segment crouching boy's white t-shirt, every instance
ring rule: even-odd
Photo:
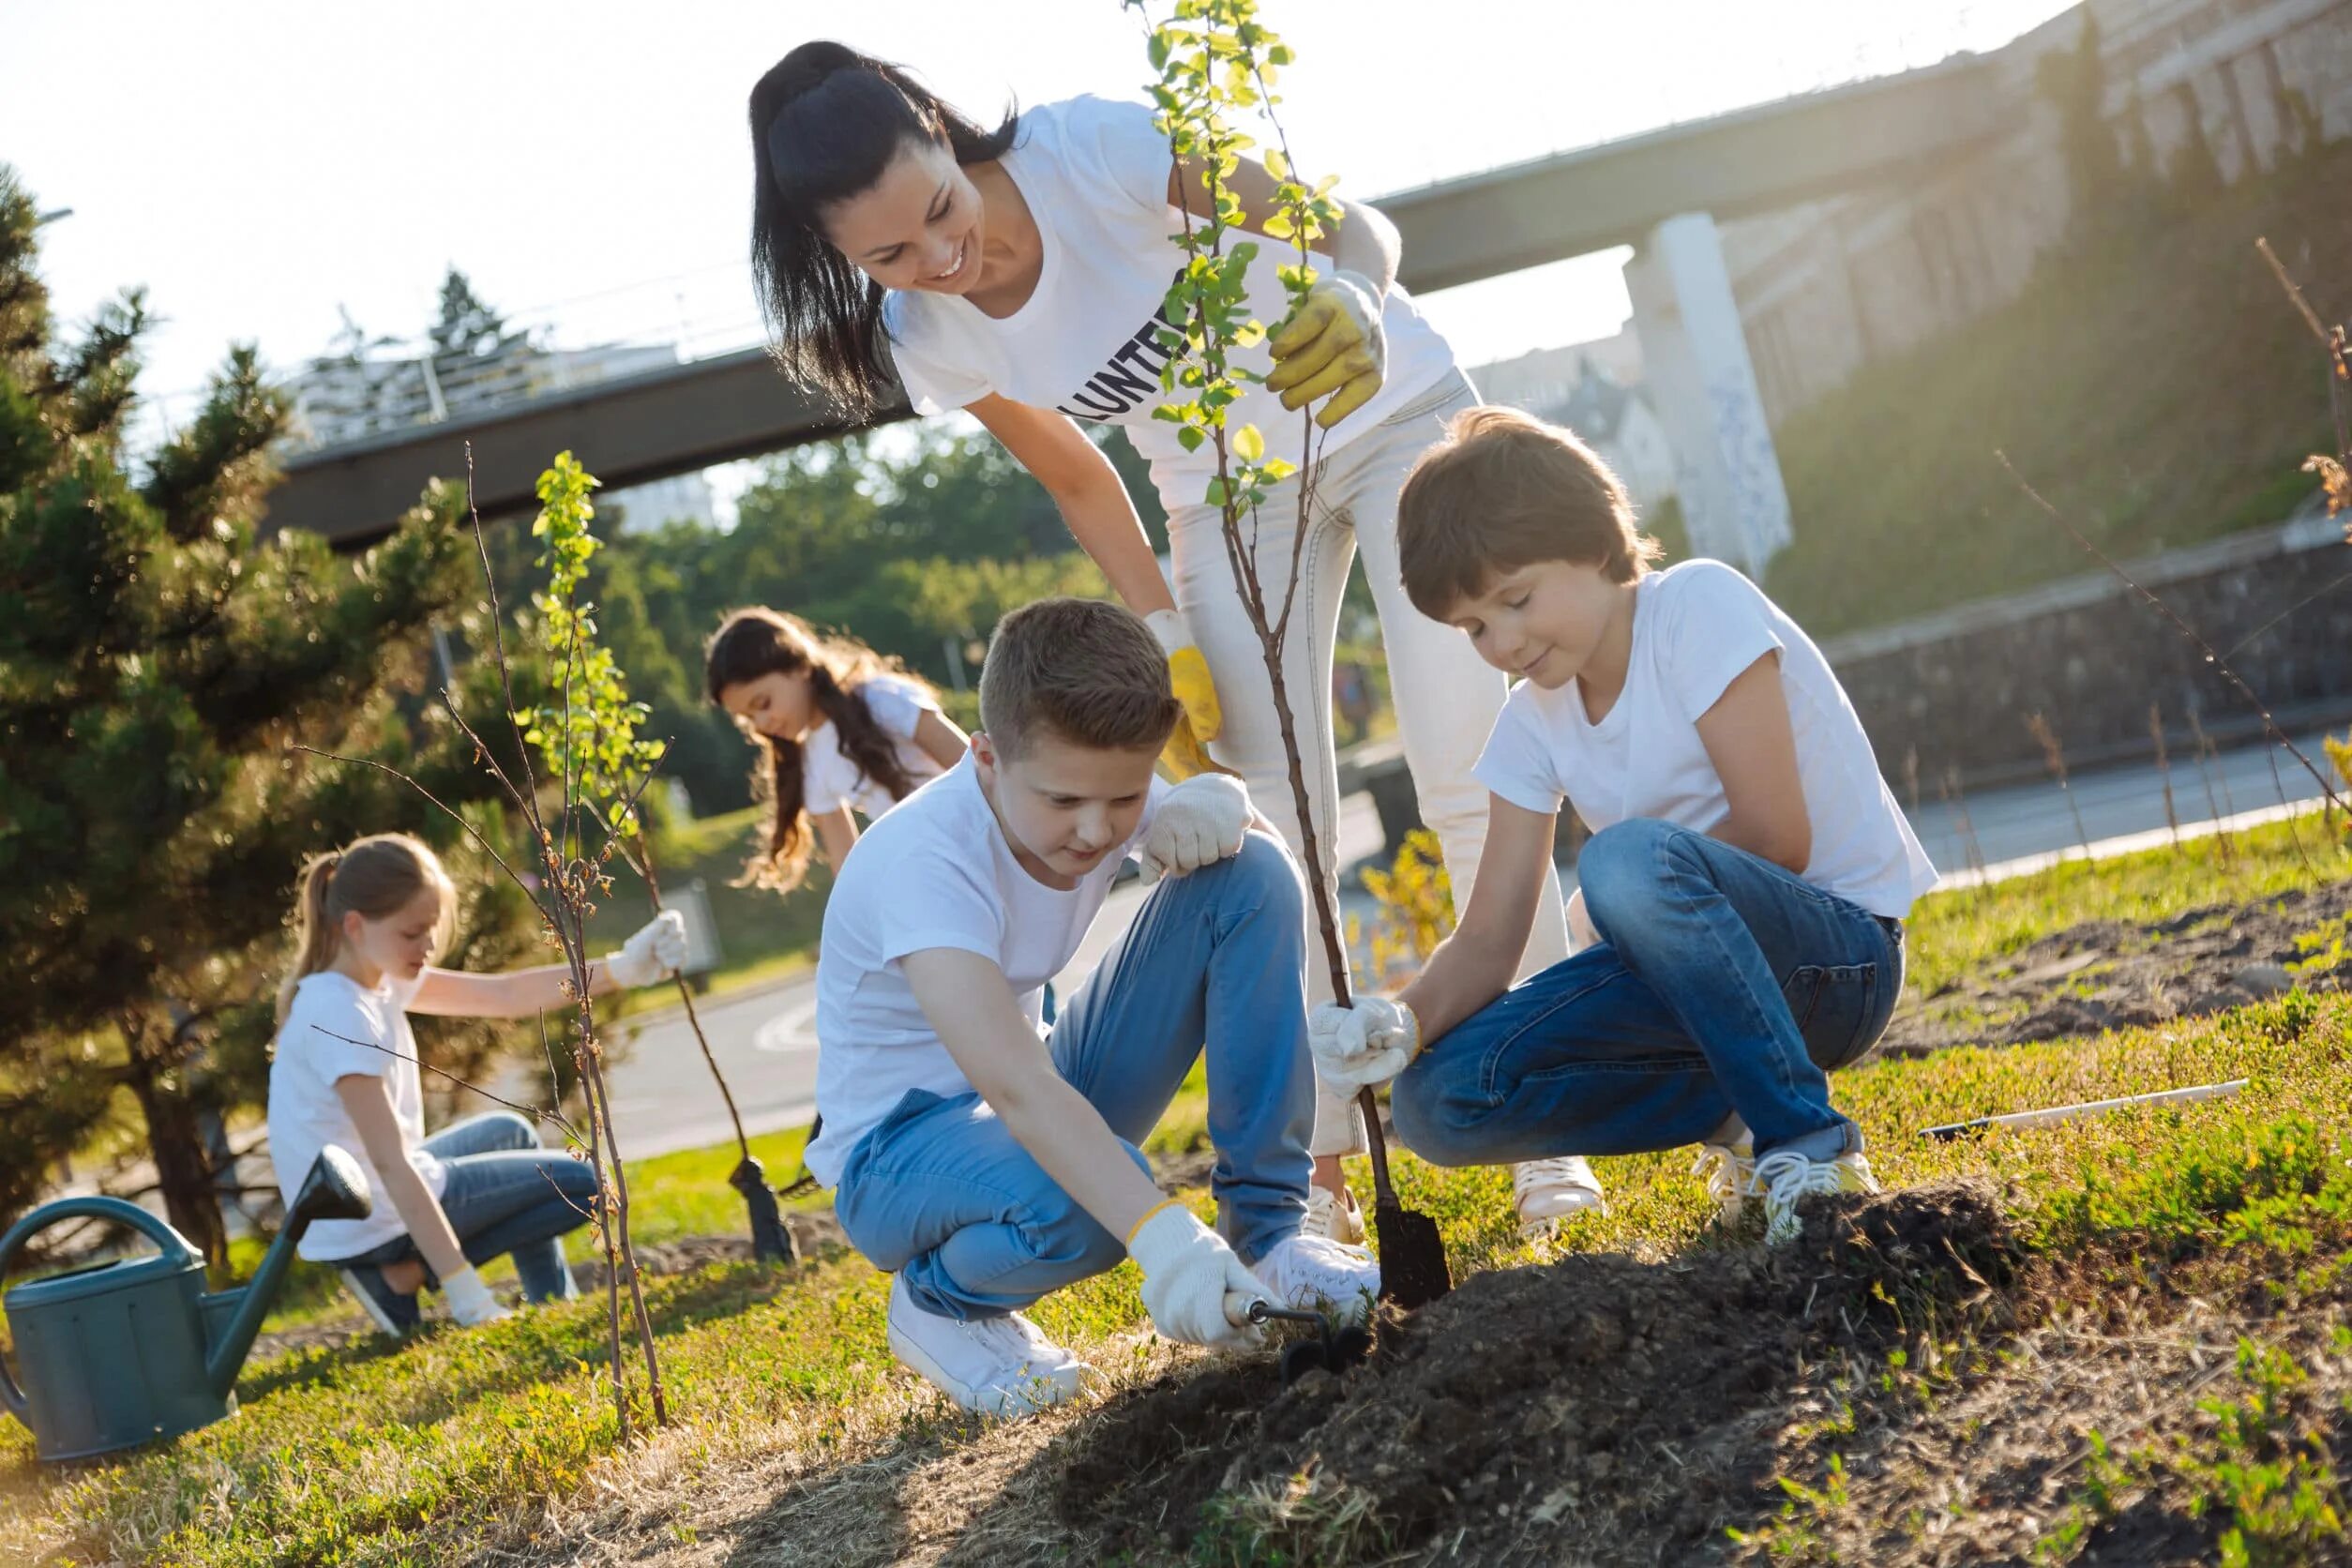
[[[1594,833],[1626,819],[1655,818],[1707,834],[1723,822],[1730,807],[1696,725],[1738,675],[1765,655],[1777,654],[1813,840],[1803,881],[1877,914],[1900,920],[1938,878],[1887,787],[1862,723],[1825,658],[1803,630],[1735,568],[1712,560],[1692,560],[1638,580],[1625,688],[1598,724],[1590,721],[1577,681],[1550,691],[1524,680],[1510,694],[1473,774],[1495,794],[1528,810],[1556,814],[1564,798]]]
[[[818,1107],[823,1127],[805,1153],[809,1171],[825,1186],[837,1185],[851,1152],[913,1089],[951,1097],[972,1087],[933,1030],[900,966],[910,953],[943,948],[976,953],[998,966],[1032,1024],[1042,1032],[1042,988],[1074,957],[1124,859],[1142,837],[1168,787],[1155,778],[1134,834],[1066,891],[1045,886],[1020,867],[981,788],[975,762],[969,754],[954,769],[897,805],[858,839],[830,892],[822,926],[818,975]]]
[[[877,820],[897,804],[884,785],[867,776],[860,764],[841,748],[837,726],[829,721],[810,731],[804,744],[804,806],[808,812],[821,815],[846,804],[870,820]],[[891,739],[897,761],[916,787],[943,772],[935,759],[912,741],[923,713],[939,711],[937,701],[918,683],[893,675],[877,675],[856,687],[853,694]]]
[[[405,1011],[422,981],[390,978],[369,990],[341,972],[324,971],[302,978],[275,1043],[268,1085],[267,1122],[271,1156],[283,1199],[289,1207],[323,1146],[333,1142],[355,1158],[368,1180],[374,1205],[367,1219],[314,1221],[298,1243],[298,1257],[330,1262],[365,1253],[407,1230],[334,1085],[346,1075],[384,1078],[397,1120],[408,1137],[410,1160],[437,1199],[446,1187],[446,1170],[438,1158],[419,1147],[424,1137],[423,1106],[416,1046]]]

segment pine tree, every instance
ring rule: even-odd
[[[446,845],[455,835],[409,788],[370,769],[331,767],[289,750],[292,742],[397,761],[452,802],[484,813],[489,776],[420,699],[436,619],[463,630],[474,562],[456,495],[437,486],[390,537],[360,558],[339,558],[313,535],[260,534],[272,445],[288,415],[250,347],[233,348],[194,420],[140,463],[125,445],[146,314],[136,291],[103,310],[77,341],[60,342],[36,267],[34,204],[10,170],[0,164],[0,944],[12,968],[9,1006],[0,1010],[0,1218],[20,1208],[126,1093],[137,1108],[171,1221],[212,1259],[225,1246],[204,1123],[257,1102],[265,1081],[269,1004],[294,878],[302,857],[367,831],[407,827]],[[520,895],[478,894],[463,915],[475,955],[497,962],[527,945],[534,925]]]

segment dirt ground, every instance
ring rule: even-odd
[[[2026,1043],[2083,1035],[2224,1011],[2289,988],[2299,981],[2284,966],[2310,956],[2298,951],[2294,938],[2352,913],[2352,881],[2242,906],[2209,906],[2146,926],[2110,921],[2084,924],[2043,937],[1993,970],[1989,978],[1944,987],[1898,1012],[1877,1048],[1883,1053],[1917,1055],[1957,1045]],[[2352,981],[2352,964],[2299,978],[2309,991],[2334,990]]]
[[[832,1464],[772,1454],[708,1481],[656,1489],[501,1563],[634,1563],[673,1568],[923,1563],[1000,1568],[1038,1563],[1652,1565],[1831,1562],[1945,1567],[2044,1561],[2040,1544],[2073,1528],[2074,1563],[2155,1568],[2214,1562],[2231,1508],[2185,1470],[2131,1456],[2211,1452],[2217,1396],[2242,1397],[2234,1352],[2241,1334],[2286,1344],[2299,1369],[2273,1407],[2279,1431],[2243,1459],[2280,1458],[2293,1443],[2352,1461],[2343,1411],[2352,1392],[2352,1289],[2333,1275],[2282,1289],[2297,1273],[2217,1259],[2145,1257],[2126,1243],[2098,1256],[2028,1262],[1991,1184],[1974,1180],[1816,1204],[1798,1246],[1729,1248],[1659,1264],[1594,1256],[1479,1276],[1410,1319],[1388,1319],[1369,1364],[1280,1389],[1271,1354],[1184,1362],[1092,1406],[1000,1427],[934,1419]],[[2277,1561],[2352,1561],[2337,1542]]]

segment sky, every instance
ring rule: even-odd
[[[78,323],[125,285],[143,284],[162,324],[149,339],[144,387],[166,418],[183,418],[231,340],[253,340],[280,370],[327,350],[347,311],[369,334],[415,339],[430,322],[445,268],[461,266],[489,303],[568,347],[602,341],[679,342],[690,355],[746,346],[760,336],[746,261],[751,158],[743,104],[756,77],[798,41],[828,36],[909,65],[973,116],[1085,92],[1140,98],[1148,72],[1137,13],[1108,0],[864,0],[853,6],[682,0],[660,6],[531,1],[0,0],[0,150],[46,209],[71,213],[42,229],[43,271],[61,316]],[[1302,169],[1341,175],[1340,194],[1367,198],[2004,42],[2065,8],[2063,0],[1650,0],[1602,6],[1587,0],[1264,0],[1261,15],[1296,51],[1281,113]],[[1619,250],[1428,295],[1425,307],[1468,366],[1613,333],[1627,314]]]

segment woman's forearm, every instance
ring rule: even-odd
[[[1055,495],[1056,503],[1075,540],[1098,567],[1121,600],[1138,616],[1176,607],[1133,503],[1112,474],[1108,484],[1092,485],[1066,495]]]
[[[1419,975],[1396,998],[1412,1011],[1419,1024],[1421,1041],[1425,1048],[1509,988],[1515,967],[1499,959],[1480,942],[1464,941],[1458,930],[1441,942]]]

